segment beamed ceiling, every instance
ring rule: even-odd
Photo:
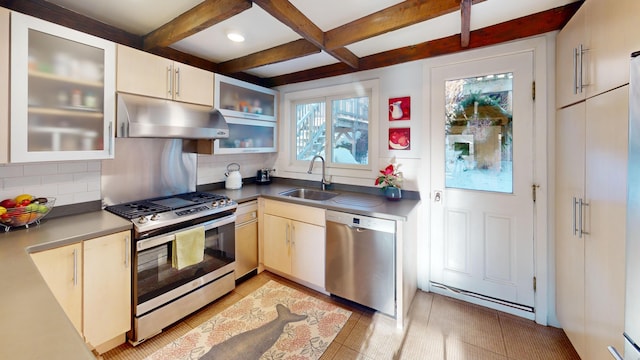
[[[13,0],[0,0],[0,6],[198,67],[269,87],[317,79],[388,66],[510,41],[561,29],[584,1],[566,0],[408,0],[312,0],[275,0],[136,0]],[[212,41],[231,28],[239,29],[257,40],[243,48]],[[438,30],[453,25],[452,34],[437,37]],[[144,21],[126,20],[126,15],[137,16]],[[190,7],[181,10],[176,3]],[[149,7],[136,8],[136,4]]]

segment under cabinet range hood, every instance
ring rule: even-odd
[[[229,137],[229,130],[223,115],[217,110],[207,106],[183,103],[175,101],[123,93],[117,93],[117,126],[116,133],[117,137],[196,139],[216,139]]]

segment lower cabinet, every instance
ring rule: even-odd
[[[84,336],[85,342],[92,348],[101,353],[124,342],[126,333],[131,327],[131,274],[130,231],[125,231],[75,244],[31,254],[33,260],[54,295],[80,334]]]
[[[84,242],[83,283],[83,321],[83,332],[87,343],[99,349],[99,346],[123,335],[131,329],[131,277],[130,232],[126,231],[90,240]]]
[[[324,290],[325,244],[325,222],[324,209],[270,200],[266,200],[264,211],[264,249],[263,262],[265,267],[280,274],[319,290]]]
[[[79,333],[82,335],[82,243],[74,244],[36,253],[32,253],[31,256],[39,271],[57,300]]]
[[[251,201],[239,204],[236,213],[237,218],[235,232],[235,253],[236,261],[235,278],[236,280],[246,275],[258,267],[258,208],[257,201]]]

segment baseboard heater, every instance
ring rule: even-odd
[[[499,304],[505,306],[517,309],[523,311],[534,313],[534,308],[527,306],[495,298],[472,292],[452,287],[439,283],[434,282],[430,282],[430,285],[447,291],[466,296],[477,298],[482,300]]]

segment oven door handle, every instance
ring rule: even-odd
[[[184,231],[204,226],[205,232],[212,229],[235,222],[236,220],[236,215],[234,214],[206,222],[182,229],[181,230],[151,238],[137,241],[136,246],[137,251],[142,251],[163,244],[170,242],[175,240],[175,234]]]

